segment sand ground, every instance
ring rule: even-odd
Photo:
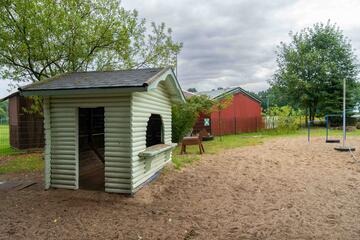
[[[266,140],[263,145],[234,149],[215,155],[205,155],[200,161],[185,167],[182,171],[173,170],[161,175],[159,179],[142,189],[133,197],[82,190],[77,191],[54,189],[47,191],[42,190],[40,173],[21,177],[37,180],[39,184],[21,191],[0,192],[0,239],[360,239],[360,162],[356,164],[349,153],[340,153],[333,150],[334,145],[326,145],[321,138],[313,138],[311,145],[307,144],[305,137],[286,137]],[[357,148],[356,157],[360,159],[360,138],[353,138],[348,140]],[[0,179],[11,178],[19,178],[19,176],[0,175]]]

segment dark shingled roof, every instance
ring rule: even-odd
[[[161,73],[168,68],[148,68],[146,69],[123,70],[115,71],[104,71],[82,72],[67,73],[42,81],[31,84],[21,88],[21,90],[29,91],[36,90],[57,90],[78,89],[101,88],[110,88],[133,87],[143,87],[147,86],[150,81],[156,76]]]

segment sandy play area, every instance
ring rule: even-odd
[[[205,155],[202,160],[187,166],[181,171],[171,170],[140,191],[133,197],[89,191],[54,190],[43,191],[40,176],[32,174],[23,178],[35,179],[40,183],[20,191],[0,192],[0,239],[360,239],[360,162],[356,164],[349,153],[340,153],[333,150],[334,145],[326,145],[323,138],[314,138],[309,146],[305,137],[267,139],[263,145],[229,150],[217,155]],[[360,159],[360,138],[350,138],[350,142],[357,148],[356,156]],[[7,179],[13,176],[0,176]]]

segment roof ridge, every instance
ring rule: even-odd
[[[147,68],[131,69],[126,69],[110,70],[101,70],[85,71],[69,72],[68,72],[69,74],[78,73],[95,73],[112,72],[118,72],[131,71],[148,70],[157,70],[164,69],[164,67],[160,67],[158,68]]]
[[[148,82],[157,77],[170,68],[168,67],[159,67],[157,68],[149,68],[127,69],[116,70],[98,71],[90,71],[68,72],[59,74],[41,81],[37,81],[24,86],[18,88],[19,91],[26,90],[31,90],[66,89],[83,88],[106,87],[114,87],[137,86],[146,86]],[[97,81],[98,77],[101,81]]]

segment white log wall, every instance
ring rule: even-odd
[[[109,192],[124,193],[131,193],[131,149],[130,110],[130,95],[105,96],[87,96],[79,95],[67,97],[51,97],[49,107],[50,117],[45,119],[45,123],[51,126],[51,131],[47,131],[51,136],[51,141],[47,139],[46,146],[50,153],[50,183],[51,187],[59,188],[78,189],[78,168],[79,164],[78,145],[78,114],[79,108],[83,108],[104,107],[105,135],[105,191]],[[50,124],[46,123],[50,119]]]
[[[151,114],[158,114],[161,116],[163,123],[163,128],[164,144],[171,144],[171,101],[164,82],[160,82],[156,89],[152,89],[147,92],[137,92],[132,94],[131,111],[132,157],[132,192],[137,191],[139,187],[164,166],[167,162],[171,160],[171,156],[170,152],[161,154],[151,159],[140,159],[138,154],[146,148],[146,133],[147,123]]]

